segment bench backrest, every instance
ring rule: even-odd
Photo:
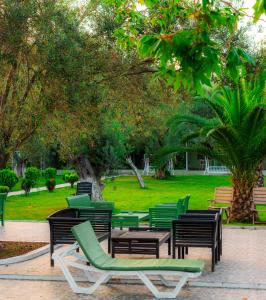
[[[86,194],[90,196],[91,198],[92,196],[92,183],[87,181],[83,181],[85,182],[78,182],[77,184],[77,188],[76,195]]]
[[[266,205],[266,187],[261,187],[257,188],[254,188],[253,191],[253,201],[255,205],[262,204]]]
[[[92,225],[95,232],[111,233],[111,222],[112,210],[107,210],[85,209],[68,208],[58,211],[51,215],[47,218],[49,222],[50,228],[50,236],[52,245],[59,244],[70,244],[75,242],[75,239],[71,231],[72,227],[88,220],[90,220]]]
[[[172,223],[173,220],[177,219],[178,215],[179,215],[179,211],[178,211],[176,206],[172,207],[158,207],[150,208],[149,211],[149,225],[150,227],[161,228],[167,228],[171,229]]]
[[[91,205],[91,200],[89,195],[83,194],[82,195],[72,196],[66,198],[67,204],[68,202],[68,207],[86,207],[90,207]]]
[[[211,216],[205,216],[206,219],[200,218],[202,219],[197,219],[187,218],[175,220],[172,223],[173,244],[182,243],[187,243],[195,245],[203,246],[212,245],[216,241],[218,226],[218,214]]]
[[[214,198],[214,202],[217,203],[231,203],[233,200],[233,188],[231,187],[218,187],[215,189]]]

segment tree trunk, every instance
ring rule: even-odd
[[[166,171],[168,171],[167,168],[167,164],[164,165],[160,167],[161,168],[156,169],[154,177],[156,178],[154,179],[167,179],[165,178],[169,177],[169,172]]]
[[[233,182],[234,193],[233,200],[230,217],[230,221],[249,222],[251,222],[253,214],[252,209],[252,193],[254,184],[253,184],[252,180],[250,180],[245,176],[241,178],[236,178],[238,177],[233,176],[232,180]]]
[[[81,155],[74,159],[75,167],[76,165],[76,170],[81,180],[86,181],[92,181],[92,197],[93,201],[103,201],[102,190],[100,179],[96,176],[93,168],[90,162],[88,157],[85,155]]]
[[[16,172],[18,177],[24,177],[25,169],[25,162],[26,161],[22,160],[18,162],[17,161],[15,168],[16,168]]]
[[[263,161],[261,160],[258,165],[256,169],[256,174],[257,178],[256,185],[254,186],[259,187],[264,187],[264,178],[263,169],[264,171]]]
[[[8,154],[4,153],[0,153],[0,169],[1,169],[5,168],[8,161],[10,157]]]
[[[133,171],[136,176],[140,186],[140,188],[145,188],[145,184],[143,179],[139,171],[135,165],[134,164],[131,158],[132,157],[128,157],[127,156],[126,161],[130,167],[131,167]]]

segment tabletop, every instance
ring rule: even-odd
[[[115,216],[133,216],[138,217],[140,221],[147,219],[149,217],[149,213],[145,213],[131,212],[133,213],[129,212],[122,212],[114,215]]]
[[[170,232],[161,232],[155,231],[157,232],[147,231],[128,231],[117,237],[115,238],[120,240],[127,239],[149,240],[153,239],[152,240],[156,239],[159,240],[159,241],[168,239],[170,236]]]

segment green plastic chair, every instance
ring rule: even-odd
[[[122,230],[124,228],[135,227],[139,227],[139,218],[136,216],[114,216],[116,215],[112,216],[112,228],[120,228]]]
[[[189,205],[190,195],[187,195],[184,199],[184,203],[183,201],[184,207],[185,213],[186,213],[189,207]]]
[[[68,207],[70,208],[87,207],[91,207],[91,199],[88,195],[82,194],[83,195],[71,196],[66,198],[67,204],[68,202]]]
[[[53,258],[60,267],[70,286],[75,293],[93,294],[100,285],[109,281],[114,276],[137,276],[153,294],[157,298],[161,299],[172,298],[176,298],[177,295],[190,278],[194,278],[200,276],[205,264],[201,261],[188,259],[125,259],[113,258],[105,253],[99,243],[89,220],[72,228],[72,233],[78,242],[67,249],[59,249],[53,254]],[[84,271],[85,276],[92,285],[88,287],[78,285],[75,278],[71,273],[73,267]],[[149,276],[156,275],[166,287],[173,287],[172,291],[163,292],[158,290],[154,284],[150,281]],[[177,280],[173,281],[166,280],[165,276],[172,276]],[[84,255],[83,256],[75,251],[80,247]],[[69,259],[70,256],[75,257],[75,260]],[[101,274],[97,278],[95,274]],[[90,264],[83,264],[87,262]]]
[[[171,229],[172,227],[172,221],[178,218],[178,215],[181,213],[178,211],[176,206],[166,206],[164,207],[158,207],[150,208],[149,211],[149,227],[154,228],[166,228]]]
[[[1,223],[3,227],[4,225],[4,215],[5,201],[7,197],[7,194],[5,193],[0,193],[0,211]]]
[[[183,199],[179,199],[178,202],[173,202],[157,204],[155,207],[176,207],[180,215],[181,212],[182,214],[184,210],[184,203]]]

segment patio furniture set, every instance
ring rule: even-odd
[[[54,259],[59,265],[74,292],[91,294],[103,283],[109,281],[112,276],[119,275],[127,276],[134,275],[139,277],[150,290],[156,298],[174,298],[189,278],[199,276],[203,269],[203,262],[195,260],[184,259],[191,247],[206,247],[212,249],[212,271],[222,255],[222,209],[208,210],[189,210],[189,195],[175,202],[158,204],[147,211],[126,211],[116,212],[114,203],[106,201],[100,203],[91,201],[89,194],[67,197],[68,208],[56,212],[48,217],[50,227],[51,247],[51,265],[54,266]],[[78,286],[68,267],[72,266],[84,270],[89,282],[94,284],[88,288]],[[160,292],[147,276],[158,275],[164,285],[174,287],[172,292]],[[116,258],[120,254],[130,254],[153,255],[156,259],[134,259]],[[165,243],[168,247],[168,255],[172,254],[172,258],[160,259],[160,246]],[[102,249],[99,243],[107,238],[108,244],[108,251],[111,255],[106,254]],[[69,248],[54,252],[54,247],[58,244],[73,244]],[[181,277],[179,283],[168,281],[163,276],[174,275]],[[79,262],[67,259],[73,255]],[[100,277],[94,277],[94,272],[101,273]],[[77,252],[81,247],[83,254]],[[175,258],[178,249],[178,259]]]

